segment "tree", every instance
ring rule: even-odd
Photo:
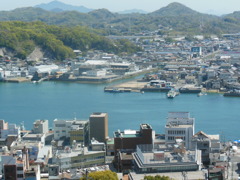
[[[105,171],[102,171],[92,172],[88,174],[88,175],[88,179],[99,180],[118,180],[117,174],[116,173],[109,170]],[[87,178],[85,177],[84,177],[79,180],[86,180]]]
[[[146,176],[145,175],[144,180],[169,180],[171,179],[167,176],[163,176],[158,175],[154,176]]]

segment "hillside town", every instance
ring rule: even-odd
[[[89,173],[110,170],[117,173],[119,179],[142,179],[147,175],[165,175],[173,179],[218,179],[238,179],[240,158],[239,141],[224,141],[219,134],[207,134],[203,131],[195,132],[195,118],[191,117],[189,112],[169,112],[162,134],[158,134],[159,130],[154,130],[150,124],[140,124],[140,127],[133,127],[134,130],[116,130],[113,135],[108,135],[108,113],[92,113],[87,120],[73,119],[53,119],[53,128],[49,128],[49,120],[35,120],[32,130],[26,130],[23,125],[9,124],[3,120],[0,121],[1,145],[1,179],[10,179],[14,177],[19,180],[24,179],[73,179],[87,178]],[[77,58],[56,62],[48,58],[35,56],[41,51],[37,49],[24,61],[13,57],[6,49],[2,48],[0,52],[0,81],[5,82],[23,82],[40,83],[44,81],[58,81],[92,83],[107,83],[121,79],[125,79],[141,75],[140,79],[133,80],[135,84],[131,86],[132,81],[128,81],[124,84],[117,84],[112,87],[106,86],[104,92],[171,92],[166,95],[172,99],[177,93],[196,93],[200,96],[205,92],[224,93],[224,96],[240,96],[239,72],[240,62],[240,53],[239,34],[226,34],[221,38],[214,36],[206,38],[202,36],[195,36],[193,41],[189,41],[184,37],[176,37],[169,41],[153,32],[148,34],[126,37],[144,50],[133,55],[118,55],[106,53],[102,51],[90,51],[84,56],[80,50],[74,50]],[[121,38],[112,36],[108,38]]]
[[[15,178],[19,180],[38,179],[67,179],[76,180],[82,177],[87,177],[88,173],[102,171],[110,170],[118,173],[119,179],[143,179],[146,174],[154,175],[157,174],[163,174],[175,179],[179,179],[179,177],[186,177],[189,179],[237,179],[239,171],[240,150],[239,149],[240,141],[221,141],[220,134],[207,134],[202,131],[195,132],[195,123],[196,119],[191,116],[189,112],[169,112],[166,121],[165,128],[161,131],[166,133],[158,134],[150,124],[140,124],[140,127],[133,127],[137,130],[128,129],[115,131],[111,137],[108,133],[108,113],[97,112],[90,115],[88,119],[84,120],[78,119],[53,119],[53,129],[49,129],[49,120],[37,120],[34,122],[31,130],[26,130],[23,124],[19,125],[13,124],[0,120],[1,146],[1,175],[2,179],[8,179]]]
[[[105,1],[71,1],[72,5],[66,0],[39,0],[39,2],[28,2],[13,0],[3,3],[0,9],[0,174],[0,180],[205,180],[240,180],[239,99],[240,93],[240,12],[237,7],[240,3],[236,2],[185,1],[186,5],[181,4],[182,1],[143,1],[139,2],[121,1],[109,2]]]
[[[0,79],[4,82],[23,82],[27,81],[35,83],[47,80],[92,83],[106,83],[143,74],[148,74],[143,78],[147,83],[137,90],[147,91],[149,89],[140,89],[151,86],[153,90],[162,90],[155,87],[162,87],[161,82],[164,81],[163,86],[169,90],[173,88],[199,92],[206,90],[212,92],[230,92],[230,96],[239,96],[238,92],[240,88],[239,79],[239,69],[240,59],[239,52],[240,46],[239,41],[239,34],[224,34],[221,39],[214,35],[206,39],[202,36],[195,36],[192,41],[186,40],[186,37],[171,37],[171,40],[166,41],[166,37],[157,35],[157,31],[146,33],[143,35],[122,37],[114,36],[109,36],[109,38],[127,38],[144,50],[132,55],[118,55],[106,53],[99,51],[90,51],[84,56],[80,50],[73,50],[76,54],[77,59],[67,59],[61,62],[55,62],[51,59],[37,56],[40,50],[36,49],[27,59],[23,61],[10,56],[5,48],[1,49],[0,70]]]

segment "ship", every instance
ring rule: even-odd
[[[233,90],[231,91],[225,92],[223,96],[228,97],[240,97],[240,91],[238,90]]]
[[[194,87],[190,88],[180,88],[179,91],[181,93],[200,93],[201,92],[201,88],[199,87]]]

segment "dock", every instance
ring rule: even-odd
[[[31,79],[23,77],[19,77],[15,78],[11,78],[3,79],[2,82],[18,83],[26,82],[30,82],[31,80]]]
[[[145,82],[143,82],[138,80],[133,80],[129,81],[117,84],[112,86],[108,86],[104,88],[104,91],[107,92],[140,92],[148,82],[143,81]]]

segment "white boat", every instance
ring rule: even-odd
[[[198,93],[197,97],[198,96],[199,97],[203,95],[204,95],[202,92]]]
[[[170,90],[167,94],[167,98],[173,98],[177,95],[179,94],[174,90]]]

